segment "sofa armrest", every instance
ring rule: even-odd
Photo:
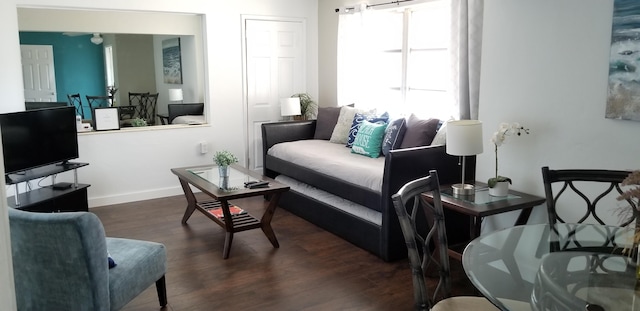
[[[274,145],[278,143],[301,140],[313,139],[315,132],[316,124],[316,120],[308,120],[306,121],[276,122],[274,123],[265,123],[261,125],[263,150],[262,151],[263,155],[264,175],[272,177],[271,174],[267,174],[266,159],[267,151]]]
[[[459,157],[446,154],[446,145],[439,145],[435,146],[427,146],[394,150],[390,151],[385,159],[384,175],[383,179],[381,204],[382,210],[383,223],[387,222],[387,225],[383,225],[383,238],[389,239],[393,237],[397,239],[402,236],[391,198],[404,184],[415,179],[429,175],[429,170],[435,169],[438,173],[439,180],[441,184],[459,183],[461,176],[461,166],[459,163]],[[465,180],[475,180],[475,172],[476,156],[471,156],[466,158],[466,165]],[[399,241],[391,241],[383,244],[390,248],[399,248],[405,246]],[[383,253],[395,253],[401,250],[387,250]],[[459,240],[456,236],[451,240]],[[462,235],[464,235],[464,230],[460,230]]]

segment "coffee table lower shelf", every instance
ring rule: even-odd
[[[222,209],[222,205],[220,201],[216,200],[210,200],[206,201],[196,202],[196,208],[206,215],[208,217],[221,226],[226,229],[232,229],[226,231],[231,232],[239,232],[263,227],[259,220],[251,215],[246,211],[240,214],[232,215],[231,214],[232,224],[231,228],[227,228],[227,225],[224,218],[220,218],[210,213],[210,210],[215,209]]]

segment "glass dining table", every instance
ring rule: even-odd
[[[637,284],[636,269],[637,263],[633,248],[633,229],[619,227],[587,224],[538,224],[518,226],[493,232],[474,239],[465,249],[463,255],[463,266],[466,274],[476,289],[501,310],[522,310],[524,305],[531,310],[640,310],[640,294],[636,289]]]

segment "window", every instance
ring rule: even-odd
[[[449,48],[450,28],[450,1],[434,1],[422,5],[390,10],[369,10],[363,12],[340,16],[338,40],[338,99],[340,105],[354,103],[359,107],[376,108],[380,111],[388,111],[393,115],[405,115],[413,112],[420,115],[447,119],[453,115],[453,103],[451,91]]]
[[[104,47],[105,69],[107,86],[115,86],[115,76],[114,72],[113,53],[113,49],[111,45]]]

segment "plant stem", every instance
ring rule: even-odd
[[[494,144],[495,150],[495,178],[499,177],[498,176],[498,145],[496,144]]]

